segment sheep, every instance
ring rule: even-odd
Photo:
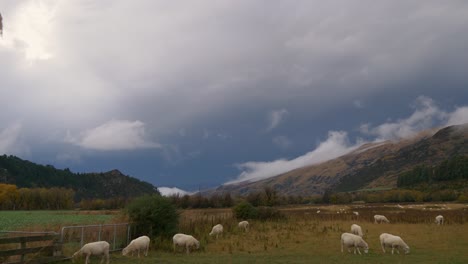
[[[185,246],[186,250],[186,253],[189,254],[191,246],[192,247],[196,247],[196,249],[199,249],[200,245],[199,241],[193,237],[194,236],[179,233],[173,236],[173,241],[174,253],[176,250],[176,246]]]
[[[129,242],[129,245],[122,250],[122,256],[126,256],[130,253],[131,253],[133,257],[134,250],[138,252],[138,257],[140,257],[140,250],[144,251],[144,255],[147,256],[148,254],[150,239],[148,236],[141,236]]]
[[[349,253],[350,251],[350,247],[354,247],[354,254],[356,254],[356,249],[361,256],[361,253],[359,249],[359,247],[363,248],[365,253],[367,254],[369,248],[367,243],[360,236],[349,233],[343,233],[341,236],[341,251],[343,254],[343,249],[345,245]]]
[[[247,232],[249,228],[249,224],[248,221],[241,221],[240,223],[239,221],[238,227],[242,229],[244,229],[245,232]]]
[[[357,216],[359,216],[359,213],[357,211],[353,211],[353,214]]]
[[[356,224],[352,224],[351,227],[351,233],[357,235],[361,237],[363,237],[363,235],[362,228],[358,225]]]
[[[385,216],[381,215],[374,215],[374,218],[375,222],[373,223],[381,223],[383,222],[390,223],[390,222]]]
[[[96,241],[98,242],[93,242],[85,244],[81,249],[75,252],[72,256],[72,262],[74,263],[76,257],[81,257],[82,255],[86,255],[86,257],[85,264],[88,264],[90,255],[103,255],[101,262],[101,264],[102,264],[104,260],[104,256],[106,259],[106,263],[109,264],[109,248],[110,246],[108,242],[104,241]]]
[[[316,213],[318,214],[322,211],[319,210],[317,210]]]
[[[438,215],[437,217],[436,215],[435,222],[437,225],[440,225],[444,223],[444,217],[442,215]]]
[[[208,234],[211,235],[209,236],[216,235],[216,239],[218,239],[218,235],[223,233],[223,226],[220,224],[215,225],[212,229],[212,231]]]
[[[392,235],[387,233],[382,233],[379,238],[380,238],[380,241],[383,252],[386,253],[385,248],[386,247],[391,247],[392,249],[392,254],[394,254],[394,250],[396,247],[396,249],[399,255],[400,254],[399,250],[400,248],[404,250],[406,255],[407,254],[411,251],[410,250],[409,246],[400,238],[402,237]]]

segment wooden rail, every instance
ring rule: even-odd
[[[12,249],[0,251],[0,260],[2,260],[2,263],[17,264],[24,263],[33,264],[37,264],[48,263],[56,261],[63,260],[64,258],[62,255],[62,246],[59,241],[60,237],[58,234],[46,234],[44,235],[27,236],[11,237],[6,237],[0,238],[0,244],[20,244],[20,248],[16,249]],[[43,246],[27,247],[27,243],[32,242],[39,242],[41,241],[51,241],[48,245]],[[3,258],[5,259],[12,256],[20,256],[20,260],[15,262],[4,262]],[[24,255],[31,254],[35,254],[40,253],[42,254],[37,258],[30,258],[26,259]]]

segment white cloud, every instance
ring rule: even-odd
[[[243,181],[256,181],[270,177],[298,168],[323,162],[343,155],[355,149],[363,143],[359,142],[353,145],[349,143],[347,133],[343,131],[329,131],[327,139],[319,144],[316,149],[292,160],[281,159],[270,162],[248,162],[240,164],[239,163],[238,168],[244,171],[239,175],[237,179],[227,182],[227,184],[237,183]]]
[[[16,152],[19,135],[20,135],[22,128],[21,124],[17,123],[14,124],[9,126],[4,129],[0,132],[0,154],[11,154],[12,152]]]
[[[140,121],[116,120],[112,120],[92,129],[90,129],[82,133],[78,140],[69,134],[66,135],[65,141],[82,147],[88,149],[101,150],[105,151],[112,150],[129,150],[147,148],[157,148],[161,147],[160,144],[149,141],[146,138],[145,124]]]
[[[414,104],[415,111],[408,118],[400,119],[394,122],[389,122],[373,127],[369,124],[364,124],[360,126],[360,131],[365,134],[376,136],[376,141],[391,140],[398,140],[398,139],[410,137],[416,134],[420,131],[431,128],[447,117],[447,113],[441,110],[432,99],[424,96],[419,96],[416,100]]]
[[[192,194],[192,193],[182,190],[176,187],[158,187],[158,191],[160,192],[162,196],[166,196],[181,195],[188,195]]]
[[[463,106],[465,107],[459,107],[453,112],[448,115],[448,120],[446,124],[447,126],[451,125],[455,125],[468,123],[468,106]]]
[[[281,109],[279,110],[275,110],[270,112],[268,116],[268,123],[267,131],[270,131],[278,126],[284,119],[288,112],[286,109]]]
[[[450,125],[468,123],[468,106],[460,107],[450,113],[441,110],[431,98],[424,96],[419,96],[415,101],[413,105],[414,111],[409,117],[397,120],[398,121],[384,123],[375,127],[370,124],[362,124],[359,131],[364,134],[375,136],[374,141],[395,140],[410,137],[421,131],[432,128],[443,123]],[[258,162],[252,161],[243,163],[236,166],[242,171],[237,178],[226,183],[227,184],[237,183],[243,181],[255,181],[279,175],[297,168],[320,163],[343,155],[357,148],[365,142],[359,139],[357,140],[356,144],[350,144],[348,138],[347,132],[341,131],[329,131],[327,140],[319,144],[316,149],[292,160],[281,159],[269,162]],[[273,138],[274,143],[280,146],[288,144],[287,138],[280,137]]]
[[[281,148],[286,149],[292,146],[292,142],[288,137],[284,136],[277,136],[272,139],[272,140],[275,145]]]

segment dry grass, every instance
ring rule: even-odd
[[[182,211],[179,231],[194,235],[201,243],[201,249],[188,256],[181,251],[173,254],[171,241],[161,239],[154,241],[148,257],[139,259],[121,256],[120,252],[112,253],[111,262],[116,264],[145,263],[468,263],[468,206],[456,204],[438,204],[402,205],[403,209],[397,205],[382,204],[384,205],[350,205],[289,207],[280,209],[288,216],[284,220],[263,222],[250,220],[251,228],[246,234],[237,229],[238,220],[233,219],[231,209],[218,209],[186,210]],[[365,234],[364,239],[369,243],[370,253],[362,256],[340,252],[340,234],[347,231],[354,222],[361,225]],[[384,232],[391,233],[402,237],[412,249],[409,255],[399,255],[383,254],[379,244],[379,235]],[[208,235],[212,226],[218,223],[224,224],[224,233],[218,240]],[[391,224],[374,224],[372,216],[377,213],[386,215],[390,220]],[[434,224],[434,217],[441,213],[446,219],[446,225],[438,226]],[[351,211],[358,211],[360,215],[356,217]],[[96,257],[93,262],[99,261]],[[318,215],[317,208],[321,211]]]

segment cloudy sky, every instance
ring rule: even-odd
[[[194,191],[237,181],[262,179],[302,166],[317,163],[344,154],[365,142],[401,138],[431,127],[468,122],[468,1],[458,1],[267,1],[253,0],[181,1],[1,0],[0,5],[4,28],[0,48],[0,152],[78,172],[107,171],[113,169],[149,182],[170,192],[179,190]]]

